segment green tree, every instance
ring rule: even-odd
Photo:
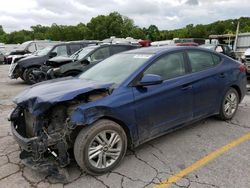
[[[78,25],[70,26],[53,24],[50,26],[45,26],[39,25],[31,26],[31,30],[24,30],[16,31],[9,33],[5,33],[3,28],[0,24],[0,42],[9,43],[21,43],[28,40],[41,39],[47,39],[61,41],[77,40],[90,39],[102,40],[108,38],[112,36],[121,37],[131,37],[139,39],[143,39],[147,38],[153,41],[170,39],[177,38],[206,38],[212,34],[220,34],[235,33],[237,26],[238,22],[240,22],[240,32],[250,32],[250,17],[242,17],[238,19],[231,19],[220,21],[205,25],[200,24],[196,25],[190,24],[184,27],[179,29],[169,30],[164,30],[160,31],[156,25],[151,25],[147,28],[141,28],[135,25],[133,20],[116,12],[113,12],[107,15],[100,15],[92,18],[88,24],[80,23]]]
[[[154,25],[150,25],[146,31],[147,37],[151,40],[153,41],[160,40],[160,32],[158,28],[156,28],[158,27]]]

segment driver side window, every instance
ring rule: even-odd
[[[28,51],[31,53],[35,52],[36,50],[36,48],[35,43],[33,43],[28,47]]]
[[[103,60],[109,57],[110,55],[110,48],[108,47],[105,47],[101,48],[96,51],[90,56],[91,62]]]
[[[161,76],[163,80],[165,80],[177,77],[185,74],[185,66],[184,55],[181,51],[180,53],[176,53],[164,56],[165,57],[162,57],[152,64],[144,73],[144,75],[149,74],[155,74]]]
[[[67,52],[67,48],[65,44],[64,46],[58,46],[51,52],[55,52],[57,55],[58,56],[68,56]]]

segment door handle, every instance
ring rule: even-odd
[[[225,73],[220,73],[219,76],[221,78],[225,78]]]
[[[183,90],[187,90],[192,89],[193,86],[191,85],[183,85],[181,89]]]

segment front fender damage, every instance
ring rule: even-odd
[[[10,117],[10,121],[12,122],[12,128],[13,136],[20,146],[22,150],[20,157],[23,163],[33,169],[45,172],[58,178],[62,177],[59,169],[66,167],[70,162],[73,155],[71,155],[70,150],[74,145],[76,129],[81,125],[82,126],[90,124],[105,114],[105,109],[102,107],[94,107],[87,109],[82,107],[84,106],[109,95],[110,91],[106,89],[100,89],[76,96],[73,100],[61,102],[54,106],[41,115],[37,116],[32,113],[22,105],[18,106],[13,112]]]
[[[69,125],[72,128],[70,129],[74,129],[79,126],[85,125],[89,125],[96,121],[97,120],[103,117],[108,116],[109,113],[107,108],[103,107],[95,107],[85,110],[81,108],[77,108],[72,114],[70,118]]]

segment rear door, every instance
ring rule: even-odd
[[[133,87],[134,96],[136,116],[141,143],[151,137],[159,135],[172,128],[185,122],[192,120],[193,116],[193,112],[192,108],[193,102],[193,98],[192,85],[190,85],[190,76],[186,73],[187,69],[186,64],[185,57],[183,52],[179,52],[171,54],[164,55],[159,58],[148,68],[143,72],[143,75],[149,74],[153,74],[160,75],[165,81],[161,84],[143,87]]]
[[[225,79],[226,75],[223,71],[223,68],[220,67],[221,57],[212,53],[208,52],[199,50],[190,50],[186,52],[189,59],[192,78],[192,83],[194,95],[194,107],[193,105],[194,117],[196,119],[201,117],[210,115],[214,113],[218,110],[218,105],[220,104],[220,100],[226,80]]]

